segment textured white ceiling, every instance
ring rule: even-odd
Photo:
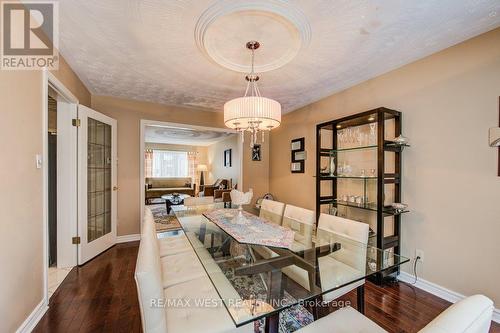
[[[227,139],[228,137],[237,134],[218,131],[204,130],[163,126],[146,126],[145,135],[145,142],[152,143],[177,144],[197,146],[208,146],[220,141]]]
[[[282,103],[284,112],[289,112],[319,99],[500,26],[500,0],[287,0],[224,0],[220,1],[206,0],[60,0],[60,46],[62,54],[93,94],[122,97],[174,105],[193,106],[220,111],[227,100],[243,94],[245,82],[241,73],[228,69],[227,64],[243,67],[250,56],[243,46],[249,38],[261,39],[263,46],[256,54],[256,64],[265,68],[266,64],[280,60],[278,68],[262,74],[259,82],[262,94]],[[201,29],[205,42],[199,40],[200,24],[208,22],[206,14],[215,19],[214,23]],[[234,12],[227,13],[235,4],[241,7]],[[254,22],[250,16],[257,15]]]

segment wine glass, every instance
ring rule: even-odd
[[[371,123],[369,124],[370,128],[370,144],[375,144],[376,142],[376,135],[375,131],[376,127],[376,123]]]
[[[358,146],[361,146],[363,137],[363,134],[361,132],[359,127],[357,127],[355,131],[356,139]]]
[[[345,131],[343,130],[341,130],[337,132],[338,137],[338,141],[339,145],[342,145],[344,143],[345,137]]]

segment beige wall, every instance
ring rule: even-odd
[[[252,201],[254,204],[258,198],[269,192],[270,166],[270,143],[269,134],[266,132],[266,138],[264,143],[261,143],[261,161],[252,161],[252,150],[250,147],[250,137],[249,133],[246,133],[243,145],[243,190],[248,191],[251,187],[254,193]],[[259,143],[261,137],[259,134]]]
[[[500,28],[488,33],[331,96],[284,116],[282,126],[271,133],[271,149],[270,190],[282,201],[313,209],[315,204],[315,127],[317,123],[382,106],[403,111],[403,133],[410,138],[412,147],[403,153],[403,201],[410,205],[411,213],[405,214],[402,221],[402,253],[413,258],[416,247],[425,251],[425,262],[421,264],[420,277],[466,295],[483,293],[494,299],[496,306],[500,306],[500,267],[499,263],[500,243],[498,239],[500,232],[500,178],[496,175],[498,150],[487,146],[488,128],[498,124],[498,99],[500,95]],[[290,139],[306,137],[307,162],[305,174],[291,174],[289,170]],[[410,272],[410,265],[406,264],[403,270]]]
[[[2,274],[0,274],[0,311],[2,318],[0,325],[0,332],[14,332],[43,299],[43,225],[42,214],[43,210],[42,197],[43,193],[42,182],[43,178],[42,169],[35,169],[35,154],[42,154],[42,110],[42,71],[8,71],[0,70],[0,110],[2,117],[0,124],[0,152],[2,159],[0,174],[0,209],[1,213],[0,234],[0,261],[2,265]],[[52,73],[85,104],[89,105],[90,94],[63,60],[59,70]]]
[[[117,120],[118,132],[118,208],[117,235],[139,234],[140,230],[140,157],[140,120],[143,119],[220,128],[225,128],[223,121],[223,114],[219,112],[200,111],[196,109],[168,106],[152,103],[102,96],[92,96],[92,108]],[[268,190],[269,158],[267,154],[263,163],[247,161],[248,165],[244,164],[244,177],[247,182],[243,185],[253,187],[259,196]],[[268,154],[268,144],[262,148]],[[248,147],[244,150],[244,154],[249,156]],[[260,164],[260,169],[256,166]]]
[[[207,147],[207,161],[209,169],[207,183],[209,184],[213,183],[217,179],[221,178],[226,179],[231,179],[233,185],[240,183],[241,169],[241,156],[240,149],[241,143],[239,138],[240,136],[235,134],[225,139]],[[231,148],[231,167],[224,167],[224,151]]]

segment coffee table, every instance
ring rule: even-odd
[[[184,199],[188,197],[190,197],[190,195],[184,194],[176,194],[178,195],[171,194],[167,194],[160,197],[165,200],[166,206],[167,214],[169,214],[171,210],[171,206],[177,205],[181,205],[184,203]]]

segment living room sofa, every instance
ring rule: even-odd
[[[176,193],[186,194],[191,196],[195,196],[195,190],[196,184],[193,183],[191,177],[168,178],[150,177],[145,178],[145,200],[147,205],[150,201],[155,198],[159,198],[163,195],[167,194]]]

